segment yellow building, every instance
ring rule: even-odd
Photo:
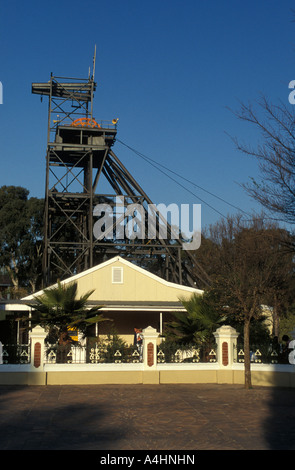
[[[204,291],[169,282],[118,256],[65,280],[63,284],[76,282],[78,287],[77,292],[78,297],[93,289],[93,293],[89,298],[89,306],[102,305],[101,313],[114,321],[100,324],[97,333],[101,335],[108,333],[112,328],[129,343],[133,344],[134,328],[144,328],[151,326],[161,333],[164,323],[174,311],[185,311],[179,299],[188,298],[194,293],[200,294]],[[22,299],[22,302],[27,302],[42,294],[42,290]]]

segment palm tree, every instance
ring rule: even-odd
[[[225,321],[225,317],[220,315],[210,297],[209,294],[204,293],[202,296],[193,294],[190,299],[180,299],[182,304],[185,308],[187,312],[174,312],[174,320],[166,324],[167,330],[167,335],[169,339],[183,345],[195,344],[199,346],[203,345],[211,339],[214,331]]]
[[[60,356],[64,357],[69,350],[73,341],[69,334],[69,328],[78,329],[86,335],[88,325],[95,323],[108,320],[98,313],[102,306],[87,309],[87,300],[94,291],[92,290],[77,298],[77,283],[63,284],[58,282],[57,286],[51,288],[45,289],[43,295],[34,298],[35,302],[32,306],[31,326],[40,325],[47,328],[51,333],[53,329],[58,340],[57,362],[63,362]]]

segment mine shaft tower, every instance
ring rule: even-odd
[[[86,79],[52,76],[47,83],[32,83],[32,93],[48,97],[48,121],[46,163],[46,177],[44,223],[43,284],[47,286],[59,279],[63,279],[79,273],[114,256],[119,255],[133,261],[142,267],[146,267],[171,282],[201,287],[208,282],[207,276],[188,251],[184,261],[181,244],[176,240],[170,241],[157,238],[151,240],[95,239],[93,233],[94,218],[93,213],[95,206],[100,203],[107,203],[114,206],[118,196],[124,196],[125,204],[138,203],[145,207],[153,203],[113,151],[117,133],[117,120],[109,121],[96,121],[93,115],[93,102],[96,85],[93,74]],[[103,177],[112,190],[112,194],[102,194],[98,189]]]

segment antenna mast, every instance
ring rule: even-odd
[[[95,47],[94,51],[93,64],[93,72],[92,79],[94,82],[95,72],[96,56],[96,44]]]

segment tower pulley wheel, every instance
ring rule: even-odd
[[[76,127],[83,127],[100,128],[101,126],[92,118],[80,118],[75,120],[74,120],[71,125],[71,126]]]

